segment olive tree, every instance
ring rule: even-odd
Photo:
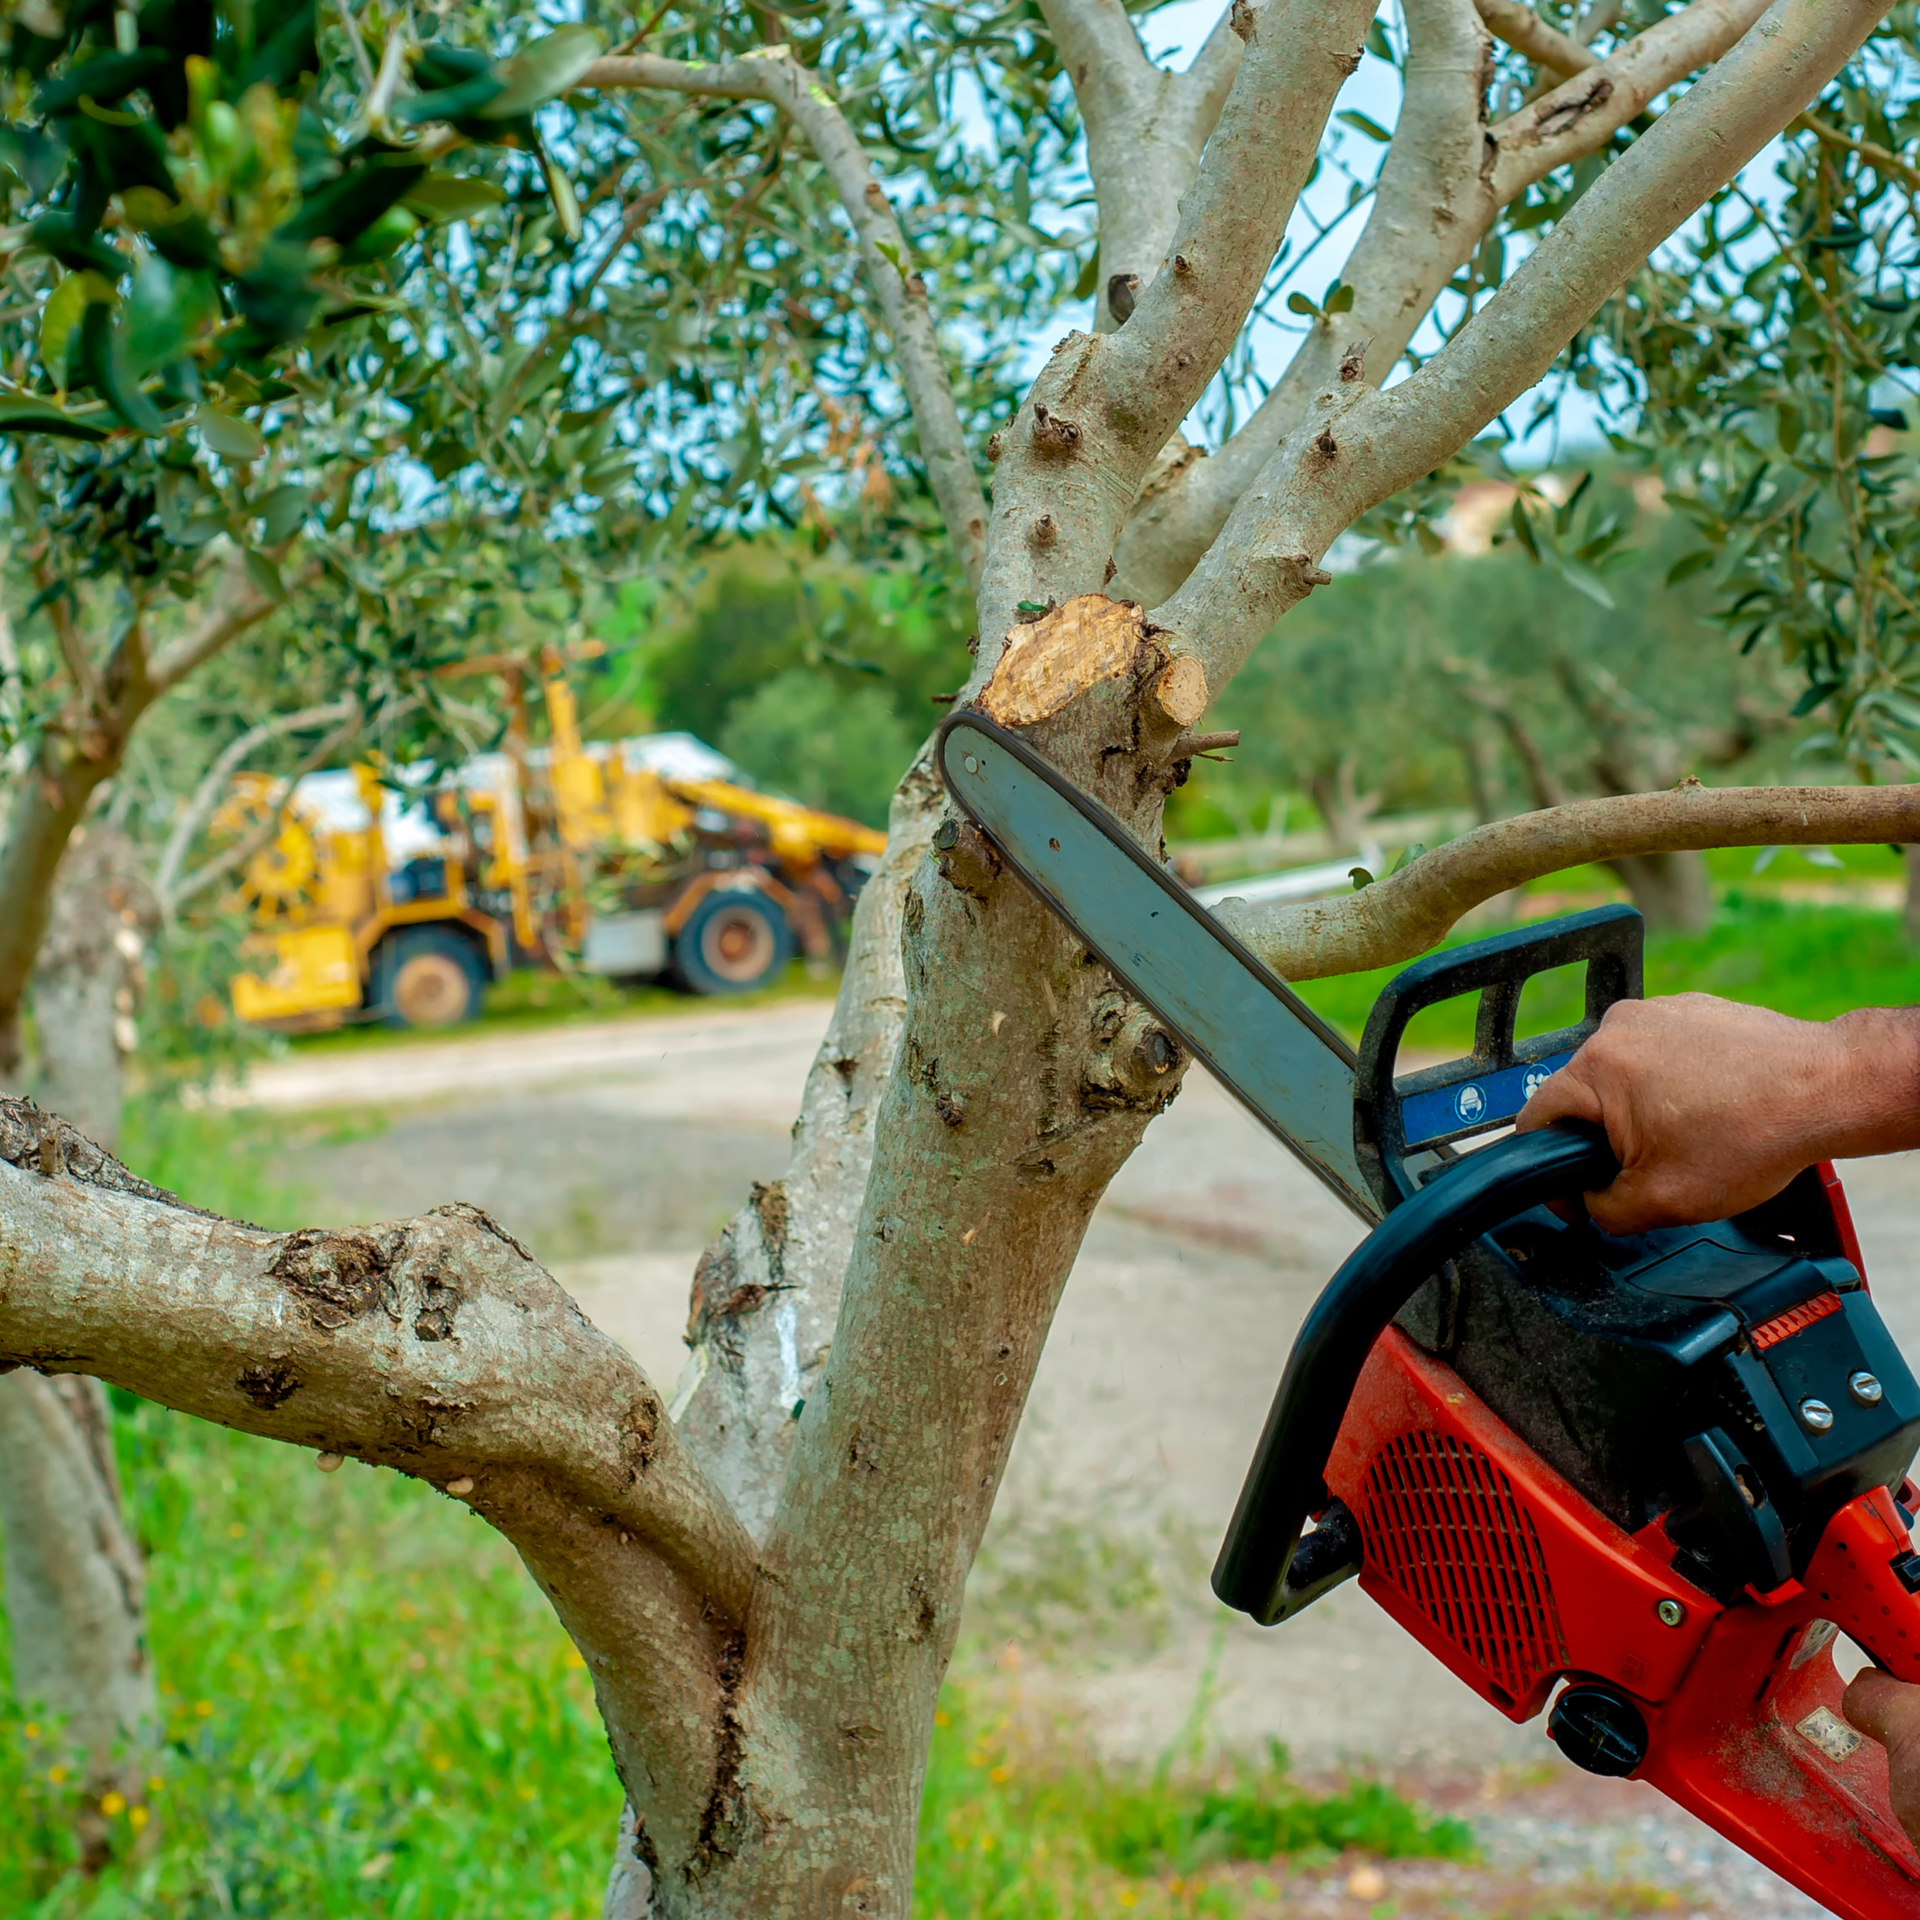
[[[66,1126],[19,1103],[0,1108],[0,1357],[50,1373],[85,1371],[228,1426],[405,1471],[485,1518],[514,1544],[586,1659],[628,1801],[607,1898],[613,1915],[906,1914],[922,1771],[965,1585],[1060,1292],[1097,1199],[1185,1071],[1178,1048],[947,807],[922,757],[897,790],[884,865],[862,896],[840,1000],[806,1087],[787,1178],[758,1191],[696,1269],[691,1362],[671,1397],[589,1323],[505,1224],[462,1202],[379,1228],[275,1234],[201,1215],[138,1181]],[[1703,0],[1579,35],[1508,0],[1405,0],[1404,96],[1361,237],[1282,375],[1231,439],[1204,454],[1178,437],[1259,304],[1338,97],[1375,29],[1372,0],[1235,0],[1184,73],[1156,68],[1114,0],[1044,0],[1047,56],[1020,15],[767,15],[785,38],[750,44],[759,17],[651,19],[630,44],[571,73],[572,112],[638,94],[662,125],[690,101],[717,138],[810,154],[795,193],[831,193],[848,270],[823,289],[859,308],[911,427],[903,439],[975,600],[976,663],[957,697],[1017,728],[1151,847],[1207,706],[1278,618],[1331,580],[1321,561],[1344,528],[1437,469],[1531,387],[1640,263],[1805,109],[1874,32],[1886,0]],[[943,258],[879,173],[863,130],[888,121],[902,70],[937,99],[943,63],[1036,90],[1054,56],[1076,103],[1100,215],[1095,324],[1069,326],[996,435],[980,445],[964,325],[942,325],[946,289],[973,285],[964,249]],[[1530,876],[1587,860],[1726,844],[1920,838],[1915,789],[1705,789],[1581,801],[1480,829],[1344,900],[1232,915],[1253,949],[1291,978],[1378,965],[1425,949],[1473,904]],[[387,122],[431,142],[510,83],[487,63],[421,72],[397,24],[368,80]],[[1446,342],[1397,382],[1387,378],[1450,287]],[[1532,239],[1510,275],[1488,249],[1503,230]]]

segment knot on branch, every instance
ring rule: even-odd
[[[1081,429],[1073,422],[1053,415],[1044,403],[1036,401],[1033,408],[1032,440],[1037,452],[1052,457],[1065,457],[1077,452],[1081,441]]]
[[[962,1092],[940,1077],[938,1059],[927,1055],[911,1037],[906,1044],[904,1065],[906,1078],[911,1082],[922,1086],[931,1097],[936,1113],[944,1125],[950,1128],[958,1128],[965,1118],[966,1098]]]
[[[1091,1112],[1130,1110],[1158,1113],[1177,1094],[1184,1056],[1178,1043],[1149,1009],[1132,1002],[1118,990],[1108,990],[1095,1003],[1092,1028],[1099,1050],[1082,1078],[1081,1106]]]
[[[1331,460],[1337,455],[1338,446],[1330,429],[1323,429],[1313,442],[1314,449],[1324,460]]]
[[[1231,30],[1244,42],[1252,42],[1255,30],[1255,18],[1254,11],[1248,0],[1232,0],[1229,18]]]
[[[776,1294],[788,1289],[783,1273],[791,1212],[784,1182],[777,1180],[752,1186],[749,1203],[728,1223],[718,1239],[702,1252],[693,1274],[687,1340],[690,1347],[710,1346],[725,1359],[737,1365],[744,1354],[736,1322],[760,1310]]]
[[[936,868],[944,881],[977,900],[986,901],[1002,872],[1001,856],[991,839],[972,822],[949,816],[936,827],[932,840]]]
[[[1059,534],[1058,524],[1051,514],[1042,514],[1035,520],[1029,535],[1030,543],[1036,548],[1044,550],[1057,545]]]
[[[1115,273],[1109,277],[1107,290],[1109,311],[1116,325],[1124,325],[1134,310],[1136,302],[1135,297],[1142,282],[1139,273]]]
[[[382,1233],[354,1230],[305,1229],[286,1236],[266,1273],[282,1282],[314,1326],[330,1332],[341,1329],[379,1303],[394,1320],[399,1319],[399,1302],[392,1269],[405,1250],[407,1234],[398,1228]]]
[[[1366,358],[1371,342],[1371,338],[1350,343],[1344,348],[1339,368],[1339,378],[1341,382],[1348,383],[1361,380],[1364,376]]]
[[[1302,596],[1314,588],[1331,583],[1333,575],[1316,566],[1310,553],[1273,556],[1272,563],[1283,573],[1292,575]]]
[[[1613,80],[1597,73],[1591,82],[1577,97],[1564,101],[1538,117],[1532,130],[1532,136],[1537,141],[1558,137],[1573,129],[1590,114],[1606,104],[1614,90]]]

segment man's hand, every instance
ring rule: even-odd
[[[1863,1010],[1826,1023],[1809,1022],[1691,992],[1657,1000],[1616,1002],[1593,1037],[1533,1095],[1516,1124],[1525,1132],[1568,1117],[1601,1125],[1623,1170],[1609,1188],[1587,1196],[1589,1213],[1602,1230],[1619,1234],[1728,1217],[1769,1199],[1802,1169],[1820,1160],[1894,1151],[1920,1144],[1920,1012]]]
[[[1860,1731],[1883,1745],[1888,1750],[1890,1805],[1911,1840],[1920,1847],[1920,1686],[1903,1683],[1870,1666],[1859,1673],[1848,1688],[1842,1703],[1846,1718]]]

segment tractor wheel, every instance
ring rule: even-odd
[[[487,969],[473,940],[442,927],[426,926],[400,930],[387,938],[376,953],[372,970],[372,1000],[389,1026],[438,1029],[474,1019],[481,1013]]]
[[[785,915],[774,901],[756,891],[714,891],[703,897],[674,938],[671,969],[680,983],[695,994],[716,995],[748,992],[778,979],[793,954],[793,936]]]

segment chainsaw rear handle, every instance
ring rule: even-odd
[[[1377,1339],[1416,1291],[1437,1269],[1473,1240],[1531,1207],[1608,1186],[1620,1169],[1602,1131],[1573,1122],[1511,1136],[1466,1155],[1386,1216],[1346,1261],[1319,1296],[1297,1335],[1211,1579],[1219,1599],[1268,1626],[1287,1616],[1306,1595],[1290,1592],[1288,1578],[1308,1518],[1327,1506],[1325,1468],[1360,1374]]]

